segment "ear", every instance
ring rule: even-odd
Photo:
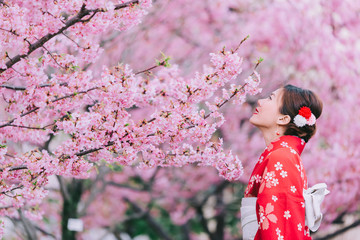
[[[291,118],[289,115],[280,115],[278,118],[276,123],[279,125],[283,125],[283,126],[288,124],[289,122],[290,124]]]

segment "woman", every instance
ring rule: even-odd
[[[300,157],[305,145],[314,134],[316,130],[316,120],[322,113],[322,102],[314,93],[291,85],[287,85],[271,93],[269,97],[258,101],[258,105],[249,121],[262,132],[267,147],[261,155],[250,178],[241,206],[244,239],[284,239],[311,239],[308,227],[305,223],[305,204],[303,190],[307,189],[307,178]]]

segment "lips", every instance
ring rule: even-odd
[[[254,114],[258,114],[259,112],[257,107],[254,112]]]

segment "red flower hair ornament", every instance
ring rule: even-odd
[[[316,122],[316,118],[312,112],[311,111],[309,107],[304,106],[300,108],[299,113],[295,116],[293,121],[297,127],[302,127],[306,125],[306,124],[310,126],[314,125]]]

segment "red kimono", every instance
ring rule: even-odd
[[[305,141],[295,136],[283,136],[269,144],[260,157],[252,173],[245,193],[245,197],[257,197],[256,208],[257,219],[259,227],[254,240],[272,240],[276,239],[283,240],[311,240],[309,230],[305,223],[305,205],[303,195],[303,189],[307,189],[307,178],[301,161],[300,156],[305,146]]]

